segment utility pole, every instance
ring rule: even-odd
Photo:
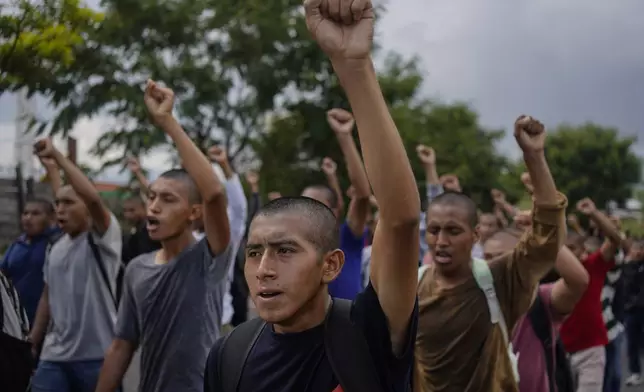
[[[27,97],[27,93],[26,89],[21,89],[17,95],[17,111],[15,125],[15,134],[14,145],[15,155],[14,160],[16,164],[21,166],[24,180],[33,179],[35,175],[33,152],[33,145],[35,141],[35,134],[28,129],[28,124],[35,111],[35,105],[33,101]]]

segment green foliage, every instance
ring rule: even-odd
[[[632,186],[639,183],[641,178],[641,162],[631,149],[635,138],[620,138],[616,129],[602,127],[594,124],[586,124],[576,127],[565,125],[559,127],[549,135],[547,140],[546,155],[553,175],[559,188],[569,199],[569,205],[574,206],[577,201],[585,197],[591,197],[600,208],[604,208],[609,200],[614,200],[621,204],[632,195]]]
[[[52,96],[53,101],[59,99],[60,89],[64,88],[63,94],[73,91],[73,84],[68,77],[78,74],[79,69],[92,64],[82,64],[91,57],[88,44],[103,18],[102,14],[82,5],[79,0],[44,0],[40,1],[12,0],[0,5],[0,91],[25,87],[32,93],[37,92]]]

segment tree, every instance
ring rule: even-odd
[[[419,184],[424,184],[424,172],[415,152],[416,145],[420,143],[431,145],[437,152],[439,174],[453,173],[459,176],[466,192],[486,209],[491,208],[490,189],[502,186],[500,174],[512,165],[504,158],[495,153],[495,144],[502,135],[502,131],[490,131],[482,128],[478,123],[478,116],[464,104],[438,104],[422,98],[420,91],[423,79],[417,59],[406,60],[393,54],[387,57],[379,77],[382,90],[400,132]],[[341,155],[334,136],[326,123],[325,112],[332,107],[350,108],[336,80],[332,78],[323,88],[317,100],[306,101],[290,106],[288,112],[273,121],[268,132],[254,140],[253,147],[261,164],[262,189],[266,192],[277,190],[285,194],[297,194],[308,184],[325,182],[318,168],[323,157],[330,156],[338,162],[341,182],[345,189],[349,185]],[[511,200],[518,198],[518,192],[514,191],[509,195]]]
[[[608,201],[613,200],[622,203],[631,196],[633,186],[641,181],[641,163],[632,150],[635,138],[620,138],[616,129],[604,127],[590,123],[579,126],[561,125],[548,138],[546,149],[546,155],[553,175],[560,190],[568,197],[570,206],[574,206],[577,201],[585,197],[591,197],[600,208],[604,207]]]
[[[84,68],[95,65],[94,54],[90,46],[92,36],[102,21],[102,14],[82,5],[79,0],[46,0],[40,1],[12,0],[4,4],[0,4],[0,91],[13,90],[26,87],[31,95],[36,92],[49,96],[55,105],[64,96],[72,93],[74,84],[70,84],[70,79],[80,77]]]

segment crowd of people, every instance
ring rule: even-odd
[[[576,213],[566,216],[567,198],[557,190],[545,158],[546,130],[538,120],[524,114],[515,121],[514,134],[528,170],[521,177],[533,207],[525,212],[508,203],[502,190],[493,189],[494,211],[482,211],[462,190],[457,176],[437,174],[436,150],[420,144],[415,152],[425,168],[427,208],[423,213],[417,186],[406,151],[381,93],[370,56],[374,13],[369,0],[305,0],[306,22],[312,36],[329,57],[352,110],[331,109],[326,118],[342,153],[352,187],[345,192],[338,183],[336,163],[326,157],[320,166],[329,183],[309,185],[299,196],[281,196],[276,189],[262,204],[256,172],[244,173],[251,192],[248,197],[224,150],[215,145],[204,156],[173,117],[174,91],[150,79],[143,96],[151,121],[171,139],[181,159],[181,168],[171,169],[149,182],[135,158],[128,163],[142,191],[124,201],[120,220],[109,210],[90,179],[46,138],[36,143],[33,150],[45,168],[56,200],[31,199],[22,212],[22,234],[9,248],[0,263],[1,281],[0,389],[4,391],[65,392],[110,392],[128,389],[122,382],[134,358],[140,356],[136,390],[144,392],[372,392],[620,391],[622,380],[621,345],[628,342],[628,384],[641,385],[640,349],[644,325],[644,244],[622,233],[619,220],[598,209],[589,196],[576,204]],[[362,155],[352,137],[357,126]]]

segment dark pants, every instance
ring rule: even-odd
[[[45,361],[40,361],[32,380],[32,392],[94,392],[96,388],[103,360],[87,360],[85,361],[55,362]]]
[[[625,334],[621,333],[606,346],[606,360],[603,385],[603,392],[619,392],[621,388],[622,378],[622,372],[621,353],[624,336]]]
[[[627,315],[626,320],[627,344],[628,363],[631,374],[641,374],[640,351],[644,342],[643,336],[644,322],[644,309],[639,309],[636,311],[632,311]]]

